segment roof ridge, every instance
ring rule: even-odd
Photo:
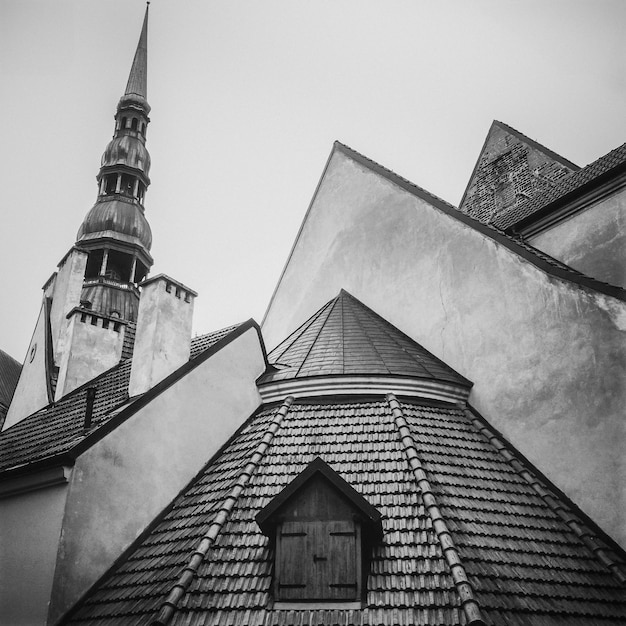
[[[326,308],[330,306],[333,301],[332,299],[324,305],[313,315],[300,324],[296,329],[271,350],[268,356],[273,354],[279,348],[293,337],[293,339],[286,348],[281,351],[279,356],[273,357],[272,355],[273,363],[279,363],[281,359],[285,354],[310,327],[314,323],[317,318],[317,315],[322,315]]]
[[[536,214],[541,213],[548,207],[568,200],[571,196],[579,193],[581,189],[585,189],[589,185],[593,185],[598,178],[604,176],[623,165],[623,160],[595,174],[590,178],[586,180],[585,175],[604,163],[609,162],[625,148],[626,143],[622,143],[576,171],[572,172],[553,182],[553,185],[546,188],[526,200],[517,207],[521,211],[530,208],[532,212],[521,218],[511,219],[512,211],[502,212],[498,215],[493,216],[499,218],[500,228],[507,231],[513,227],[517,228],[521,224],[535,218]],[[578,178],[583,178],[571,188],[570,183]]]
[[[540,150],[556,160],[560,161],[562,164],[574,169],[574,171],[580,171],[581,167],[538,141],[528,136],[509,125],[501,121],[493,119],[492,126],[496,124],[508,132],[516,136],[521,140]]]
[[[331,301],[330,309],[326,317],[320,327],[305,356],[302,360],[299,367],[294,376],[297,377],[303,367],[311,352],[315,346],[322,332],[336,305],[339,300],[339,295]]]
[[[398,174],[389,168],[378,163],[372,159],[343,143],[336,140],[333,145],[340,147],[339,148],[354,154],[375,165],[379,168],[393,175],[394,177],[399,179],[416,189],[437,201],[441,202],[453,209],[458,210],[454,205],[442,198],[436,195],[406,178]]]
[[[433,208],[438,209],[454,219],[466,225],[508,249],[529,262],[539,269],[562,280],[579,285],[626,302],[626,290],[620,287],[603,282],[580,272],[544,253],[540,255],[531,247],[505,231],[491,224],[487,224],[476,219],[444,200],[438,197],[366,156],[337,141],[334,144],[349,157],[388,179],[392,183],[429,202]]]
[[[386,322],[386,324],[381,325],[381,330],[385,333],[387,340],[393,343],[398,350],[407,356],[431,377],[437,380],[438,376],[431,371],[423,362],[418,359],[406,349],[402,345],[396,338],[398,329],[390,324],[388,321],[381,317],[382,320]],[[374,339],[370,339],[373,347],[379,355],[385,367],[388,367],[384,358],[377,348]],[[412,339],[410,340],[421,349],[426,350],[420,343]],[[363,328],[361,320],[357,319],[359,325]],[[392,334],[391,330],[395,330],[396,332]],[[363,329],[366,335],[368,332]],[[445,363],[439,359],[438,359],[441,363]]]
[[[622,584],[626,583],[626,573],[623,569],[623,565],[616,561],[608,554],[604,543],[583,520],[581,520],[563,504],[562,499],[556,497],[537,475],[528,468],[511,452],[506,444],[498,435],[485,421],[481,420],[470,410],[464,409],[466,415],[472,424],[490,443],[516,472],[546,503],[551,510],[559,516],[571,530],[591,552],[611,573]]]
[[[294,400],[293,396],[287,396],[266,430],[260,442],[252,453],[251,458],[239,475],[235,484],[225,498],[215,518],[211,523],[178,578],[174,583],[166,599],[162,602],[157,617],[150,623],[154,626],[165,626],[169,624],[180,601],[194,578],[208,551],[211,548],[228,519],[239,497],[245,488],[267,450]]]
[[[391,331],[398,333],[417,346],[421,350],[450,372],[461,378],[468,383],[473,384],[471,381],[463,376],[439,357],[423,346],[423,344],[410,336],[374,310],[353,295],[347,291],[342,289],[346,294],[356,302],[371,315],[381,321],[388,336],[396,343],[403,353],[407,354],[421,367],[434,378],[439,378],[434,374],[422,363],[418,361],[394,339],[393,339]]]
[[[474,595],[474,590],[470,582],[451,534],[441,513],[427,475],[417,455],[417,447],[395,394],[389,393],[386,397],[411,470],[421,492],[425,507],[432,521],[433,529],[440,543],[443,554],[450,569],[453,581],[460,599],[462,608],[469,626],[477,626],[485,624],[481,614],[480,606]]]
[[[383,365],[387,370],[390,374],[389,366],[386,364],[385,360],[367,331],[358,315],[358,307],[354,308],[354,316],[355,320],[359,327],[363,335],[363,336],[367,338],[371,346],[380,359]],[[352,298],[356,303],[360,303],[360,301],[352,296],[346,290],[345,294]],[[388,338],[393,341],[399,347],[400,347],[391,336],[387,333]],[[345,368],[345,361],[344,366]],[[343,303],[343,297],[342,300]]]

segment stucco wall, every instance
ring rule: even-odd
[[[626,475],[624,418],[626,367],[626,306],[622,302],[544,273],[513,252],[358,163],[340,151],[335,151],[262,325],[267,347],[272,348],[343,287],[475,383],[470,399],[473,405],[613,537],[626,544]]]
[[[59,365],[59,373],[56,391],[55,400],[60,399],[73,390],[117,364],[120,360],[122,352],[125,329],[125,324],[119,324],[117,332],[115,322],[106,319],[109,328],[104,328],[104,319],[98,316],[83,312],[75,311],[69,320],[66,332],[66,340],[70,350],[65,350],[62,360]]]
[[[52,302],[50,314],[51,335],[56,364],[61,361],[61,353],[64,347],[63,337],[67,324],[66,316],[74,308],[79,306],[88,255],[86,252],[76,249],[72,249],[59,266],[54,282],[52,294]]]
[[[47,614],[67,489],[67,485],[57,485],[0,500],[0,623],[4,626],[33,626],[46,624]]]
[[[162,393],[77,459],[70,485],[50,611],[51,623],[71,607],[78,599],[112,564],[121,553],[170,502],[261,403],[255,383],[256,378],[264,371],[265,363],[256,330],[252,328],[227,345]]]
[[[626,189],[622,189],[588,208],[529,240],[532,245],[584,273],[605,282],[626,288]]]
[[[134,349],[134,357],[129,386],[129,392],[131,396],[145,392],[183,364],[189,359],[194,303],[194,296],[165,277],[159,277],[148,282],[142,289],[137,322],[137,328]]]
[[[3,430],[11,426],[35,411],[47,405],[49,401],[48,396],[46,378],[46,305],[42,303],[35,329],[25,356],[20,376],[4,425]]]

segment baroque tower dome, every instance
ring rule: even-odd
[[[96,202],[84,219],[78,231],[76,245],[89,253],[81,298],[85,306],[105,315],[118,317],[132,322],[136,321],[139,297],[138,283],[146,277],[153,262],[151,255],[152,233],[144,211],[144,197],[149,184],[150,156],[145,145],[150,108],[147,99],[147,37],[148,11],[147,7],[139,40],[125,91],[117,105],[114,134],[103,154],[98,175],[98,196]]]

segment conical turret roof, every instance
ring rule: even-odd
[[[435,380],[470,386],[470,382],[415,341],[366,306],[344,289],[339,294],[321,308],[268,355],[268,360],[278,369],[262,377],[261,382],[330,375],[387,375]]]

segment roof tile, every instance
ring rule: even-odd
[[[128,401],[128,386],[132,360],[127,359],[56,402],[45,407],[3,431],[0,436],[0,472],[28,464],[68,452],[90,434],[106,423],[115,415],[115,411]],[[190,359],[194,358],[231,332],[237,326],[232,326],[192,339]],[[91,427],[87,432],[84,428],[84,414],[88,386],[97,388],[94,404]]]
[[[318,403],[300,400],[291,405],[272,441],[244,489],[173,616],[171,624],[266,624],[436,624],[440,626],[464,623],[460,602],[423,498],[403,452],[403,445],[389,405],[383,401]],[[626,619],[626,590],[525,480],[460,407],[405,401],[400,404],[420,459],[487,623],[527,624],[584,624],[595,618],[609,625]],[[272,549],[255,522],[255,514],[282,490],[318,455],[383,514],[383,542],[374,548],[363,609],[281,611],[271,604]],[[262,408],[224,450],[175,501],[168,512],[86,599],[70,623],[102,624],[149,623],[237,479],[243,463],[260,442],[279,407],[275,405]]]

